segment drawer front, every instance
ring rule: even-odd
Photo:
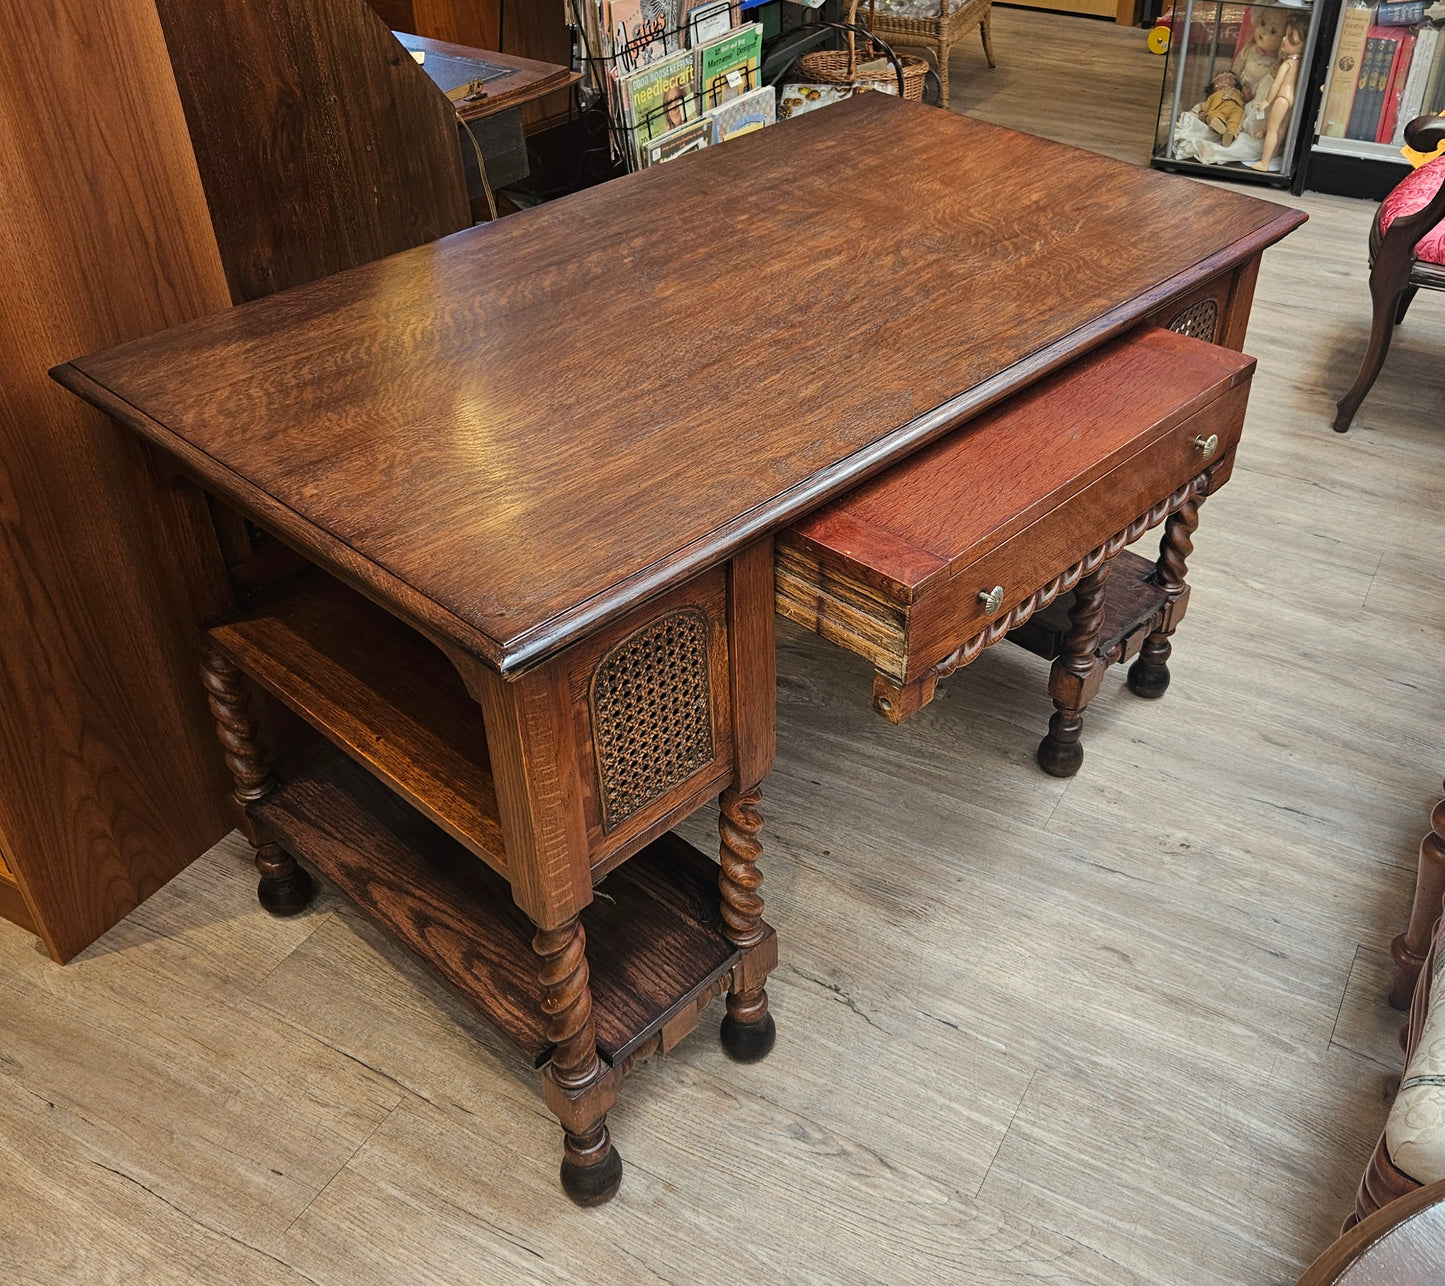
[[[1009,540],[975,562],[959,569],[946,584],[933,588],[914,605],[908,637],[905,681],[916,677],[1114,536],[1207,468],[1223,483],[1240,435],[1248,391],[1247,383],[1234,389]],[[992,605],[982,599],[998,587],[1004,592]],[[1200,439],[1207,445],[1214,438],[1207,455]]]

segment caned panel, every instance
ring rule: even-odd
[[[715,758],[709,668],[709,627],[706,615],[699,607],[687,607],[649,623],[622,640],[603,656],[592,677],[590,702],[604,830],[609,831],[709,764]]]

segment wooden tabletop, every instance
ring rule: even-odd
[[[509,674],[537,663],[608,619],[783,525],[1145,316],[1165,296],[1249,258],[1305,220],[1299,212],[875,93],[341,274],[56,368],[55,377],[180,459],[203,482],[368,594]]]
[[[1437,1286],[1445,1277],[1445,1179],[1392,1201],[1342,1235],[1299,1280],[1298,1286]]]
[[[483,80],[486,97],[457,104],[458,116],[467,121],[481,119],[566,88],[580,79],[580,74],[565,66],[428,38],[401,32],[392,33],[408,51],[424,53],[423,69],[444,92],[479,78]]]

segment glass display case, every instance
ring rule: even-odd
[[[1227,3],[1222,0],[1176,0],[1159,22],[1168,32],[1164,80],[1153,155],[1154,166],[1284,186],[1292,185],[1312,132],[1308,115],[1312,105],[1310,69],[1315,61],[1319,27],[1317,6],[1307,3]]]

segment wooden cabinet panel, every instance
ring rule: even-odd
[[[226,832],[226,786],[196,672],[197,643],[187,597],[188,552],[198,548],[197,494],[154,489],[136,442],[46,377],[56,363],[229,306],[230,301],[154,7],[138,0],[0,0],[0,250],[6,298],[0,317],[0,616],[0,818],[10,865],[48,951],[59,961],[79,951]]]

